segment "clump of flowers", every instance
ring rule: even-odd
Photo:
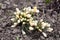
[[[46,38],[47,36],[47,35],[44,31],[52,32],[52,30],[54,29],[50,28],[50,24],[46,22],[43,21],[43,19],[37,20],[34,19],[34,16],[36,15],[33,15],[39,13],[39,9],[38,11],[37,7],[32,7],[34,8],[28,7],[26,8],[22,8],[24,9],[20,10],[17,8],[16,7],[16,12],[14,12],[15,16],[15,18],[12,18],[11,21],[15,23],[10,27],[15,27],[19,24],[22,23],[22,25],[24,25],[22,29],[23,29],[22,32],[23,34],[27,34],[26,33],[24,29],[32,31],[36,29],[41,32],[42,32],[42,33]]]

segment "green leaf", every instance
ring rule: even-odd
[[[16,40],[19,40],[19,37],[17,35]]]
[[[45,2],[46,4],[51,2],[51,0],[46,0]]]

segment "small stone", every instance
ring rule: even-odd
[[[41,37],[40,35],[41,39],[45,39],[42,35]]]
[[[2,4],[1,7],[3,9],[7,8],[6,7],[6,4]]]
[[[3,24],[3,28],[4,27],[8,24],[6,22],[1,24]]]
[[[58,31],[59,33],[60,35],[60,31]]]
[[[20,38],[20,40],[23,40],[23,38]]]
[[[15,29],[14,28],[13,33],[17,33],[20,32],[19,29]]]
[[[60,35],[56,35],[57,39],[59,36]]]
[[[2,31],[3,30],[0,26],[0,31]]]
[[[8,1],[3,1],[5,2],[3,3],[10,4],[10,2]]]

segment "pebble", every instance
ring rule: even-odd
[[[54,40],[53,37],[50,37],[45,40]]]
[[[2,4],[1,7],[3,9],[5,9],[7,5],[6,4]]]
[[[59,36],[60,35],[56,35],[57,39]]]
[[[0,31],[2,31],[4,29],[0,27]]]
[[[19,29],[15,29],[11,32],[13,33],[17,33],[21,31]]]
[[[3,25],[4,28],[7,24],[6,22],[1,24]]]
[[[45,37],[41,36],[40,35],[41,39],[45,39]]]
[[[60,35],[60,31],[58,31],[59,33]]]

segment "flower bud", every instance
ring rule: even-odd
[[[17,25],[13,25],[10,27],[15,27]]]
[[[40,19],[40,22],[43,22],[43,19]]]
[[[14,22],[15,20],[15,18],[13,18],[10,20]]]
[[[30,21],[30,25],[33,26],[37,26],[38,21],[36,20],[34,21]]]
[[[48,28],[47,30],[48,32],[52,32],[53,30],[53,28]]]
[[[17,12],[21,12],[20,11],[17,7],[16,10]]]
[[[47,34],[43,32],[42,33],[44,37],[47,37]]]
[[[43,22],[42,23],[42,29],[44,29],[45,28],[47,24]]]
[[[27,16],[26,14],[27,18],[31,18],[31,14],[27,14]]]
[[[47,24],[47,27],[50,27],[50,24]]]
[[[25,24],[25,22],[22,23]]]
[[[15,26],[19,23],[13,23],[15,24],[10,27],[17,27]]]
[[[20,19],[19,18],[18,23],[20,23]]]
[[[25,35],[26,34],[25,31],[22,30],[22,34]]]
[[[33,27],[29,27],[29,30],[34,30],[34,28]]]

